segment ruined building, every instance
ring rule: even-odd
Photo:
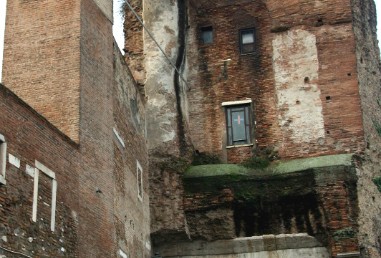
[[[124,3],[125,50],[121,54],[112,36],[112,0],[7,0],[4,49],[0,90],[0,246],[0,257],[211,257],[381,257],[381,123],[380,54],[377,44],[374,0],[304,0],[288,1],[264,0],[162,0],[129,0]]]

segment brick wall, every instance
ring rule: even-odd
[[[358,229],[357,219],[358,213],[355,166],[333,166],[324,168],[311,169],[285,175],[278,176],[262,175],[242,177],[237,176],[189,177],[184,180],[186,190],[184,198],[185,213],[189,226],[192,240],[205,240],[212,241],[220,239],[226,239],[274,234],[283,234],[306,233],[317,238],[326,247],[334,258],[338,253],[355,252],[359,249],[357,237]]]
[[[80,170],[78,165],[79,151],[76,144],[61,133],[11,92],[1,85],[0,94],[0,117],[2,122],[0,126],[0,133],[4,135],[8,146],[7,152],[21,160],[19,169],[7,161],[6,176],[7,184],[0,186],[0,198],[1,202],[0,215],[0,224],[1,246],[11,250],[34,256],[63,257],[61,256],[77,257],[78,237],[77,223],[78,219],[76,215],[79,205],[78,195],[79,187],[76,175]],[[26,166],[35,167],[35,160],[39,161],[55,172],[58,184],[55,232],[51,232],[50,228],[51,210],[51,180],[41,173],[39,184],[39,189],[37,212],[37,222],[32,223],[32,214],[34,179],[31,175],[26,173]],[[1,249],[0,254],[11,255]]]
[[[363,135],[357,79],[354,40],[351,23],[351,7],[349,1],[336,1],[312,5],[307,1],[300,1],[294,2],[269,1],[265,4],[260,2],[240,1],[234,4],[224,1],[216,5],[211,5],[203,1],[194,4],[190,12],[190,26],[188,47],[199,49],[188,54],[189,61],[200,75],[191,82],[191,88],[189,92],[190,126],[191,134],[195,148],[201,152],[214,153],[230,162],[239,162],[251,155],[249,150],[226,149],[225,115],[221,102],[252,99],[253,125],[256,123],[252,132],[256,149],[273,148],[277,150],[281,158],[291,158],[353,152],[363,149]],[[239,29],[256,28],[255,52],[241,56],[239,48]],[[204,26],[212,26],[214,39],[212,44],[203,44],[200,40],[200,29]],[[310,41],[303,42],[299,37],[303,39],[310,37]],[[344,116],[341,110],[346,110]]]
[[[4,51],[3,74],[3,83],[13,90],[13,91],[74,141],[79,142],[79,125],[80,113],[79,109],[80,85],[80,75],[79,71],[80,61],[80,1],[66,0],[62,1],[7,1],[6,29]]]
[[[149,205],[150,201],[148,177],[149,179],[148,154],[145,136],[146,131],[145,124],[145,118],[144,99],[140,96],[138,88],[124,60],[124,58],[119,52],[118,48],[115,48],[115,57],[116,63],[114,72],[115,76],[116,85],[113,90],[114,127],[124,142],[125,146],[124,148],[118,139],[114,136],[114,150],[115,156],[114,179],[116,188],[114,200],[115,214],[115,226],[117,229],[117,240],[123,250],[132,257],[150,257],[150,214]],[[141,165],[143,174],[143,199],[138,199],[137,172],[137,161]]]
[[[132,72],[135,79],[140,85],[144,85],[145,78],[144,57],[143,52],[144,48],[143,39],[143,27],[136,17],[127,5],[126,3],[124,6],[124,14],[125,18],[124,22],[125,42],[125,58]],[[143,0],[128,1],[138,16],[142,19],[143,9]]]
[[[93,0],[84,0],[70,6],[67,1],[56,4],[51,1],[37,2],[15,2],[10,5],[9,27],[19,36],[18,42],[22,42],[23,36],[38,35],[28,60],[17,58],[10,60],[18,53],[9,45],[13,39],[9,38],[5,45],[8,50],[8,60],[5,64],[7,80],[11,88],[20,92],[20,98],[1,86],[1,118],[0,131],[7,139],[10,153],[21,159],[20,170],[7,164],[7,185],[0,185],[1,219],[2,246],[13,251],[48,257],[116,257],[120,250],[132,257],[148,257],[150,253],[149,225],[148,162],[145,135],[145,115],[143,102],[136,85],[113,40],[111,21]],[[33,166],[36,159],[55,172],[58,185],[55,231],[51,233],[49,228],[50,222],[49,206],[53,197],[51,179],[40,172],[39,197],[36,223],[31,221],[33,190],[33,180],[25,172],[27,164]],[[44,104],[44,108],[53,112],[62,103],[56,117],[51,117],[36,106],[36,111],[21,100],[28,91],[34,94],[25,97],[25,102],[31,105],[37,100]],[[16,17],[17,11],[28,13],[41,8],[45,8],[40,16],[37,10],[35,17],[39,22],[23,23],[21,15]],[[143,173],[143,201],[138,200],[137,160],[141,166]],[[44,92],[37,95],[38,90],[29,90],[32,83],[27,80],[35,75],[39,78],[39,86]],[[65,125],[78,124],[74,136],[57,124],[55,118]],[[48,35],[63,37],[62,47],[45,43],[51,39]],[[62,66],[54,70],[51,62],[60,56],[56,52],[69,50],[59,61]],[[66,84],[68,79],[76,82],[72,84],[77,94],[70,93],[71,86]],[[72,20],[66,14],[68,7],[76,15]],[[31,56],[39,52],[40,47],[46,50],[43,55]],[[33,25],[44,23],[43,34],[39,34],[42,29]],[[35,69],[22,70],[28,65],[40,68]],[[67,19],[60,19],[60,12],[65,13]],[[51,14],[49,23],[44,13]],[[72,26],[79,29],[77,34],[72,30]],[[18,68],[23,72],[22,76],[17,74]],[[16,27],[16,23],[22,23],[23,27]],[[72,106],[78,114],[71,113]],[[75,33],[66,36],[65,31]],[[121,147],[121,138],[124,142],[125,147]],[[54,97],[50,89],[56,90]],[[77,45],[69,45],[73,40]]]

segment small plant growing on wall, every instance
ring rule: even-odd
[[[241,163],[244,166],[248,168],[255,168],[262,169],[267,167],[270,165],[271,161],[278,159],[278,153],[277,148],[273,147],[265,147],[267,148],[257,149],[253,149],[253,156],[250,158]]]

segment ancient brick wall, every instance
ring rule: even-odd
[[[6,168],[6,185],[0,185],[0,223],[1,247],[33,256],[58,257],[77,257],[78,239],[78,220],[77,213],[79,206],[78,194],[79,190],[79,183],[76,174],[80,172],[79,163],[79,151],[77,145],[61,133],[46,120],[39,115],[11,92],[1,85],[0,94],[0,117],[2,122],[0,126],[0,133],[4,136],[7,143],[7,157],[9,153],[20,160],[19,168],[7,161]],[[57,183],[58,181],[55,231],[51,232],[52,186],[52,180],[42,173],[39,178],[37,202],[37,221],[32,223],[32,214],[34,187],[34,170],[36,159],[55,172]],[[11,253],[0,248],[0,253],[10,257]]]
[[[137,86],[124,60],[115,44],[115,80],[116,84],[113,90],[114,127],[119,137],[114,132],[114,174],[115,194],[114,198],[116,235],[120,248],[126,252],[130,257],[149,257],[151,245],[150,240],[150,214],[149,205],[150,201],[149,190],[149,180],[148,153],[145,136],[146,131],[145,118],[144,98],[141,97]],[[142,185],[143,191],[140,199],[138,191],[140,182]],[[141,166],[142,178],[141,183],[138,174],[138,166]]]
[[[75,141],[79,142],[79,125],[80,113],[79,109],[80,81],[80,75],[79,71],[80,61],[79,51],[80,43],[80,1],[65,0],[63,1],[7,1],[6,33],[5,37],[3,71],[3,83],[7,85],[19,96],[68,136]]]
[[[5,89],[3,96],[12,95],[15,101],[1,102],[7,111],[3,114],[5,123],[0,123],[0,132],[9,140],[10,150],[17,157],[21,159],[21,168],[15,172],[13,167],[7,163],[8,183],[4,186],[0,184],[1,196],[1,207],[7,207],[1,214],[1,220],[4,224],[4,238],[7,242],[3,246],[11,250],[33,255],[32,251],[41,256],[54,257],[117,257],[117,253],[137,257],[148,257],[150,253],[149,224],[148,163],[145,135],[145,115],[143,102],[136,85],[113,40],[112,33],[112,22],[105,12],[109,5],[102,1],[84,0],[70,7],[78,11],[77,19],[60,20],[60,15],[54,16],[56,9],[66,13],[68,7],[66,2],[60,2],[63,6],[53,5],[52,1],[44,1],[44,15],[39,18],[41,23],[46,24],[44,34],[57,33],[61,36],[57,31],[70,31],[71,25],[81,28],[80,33],[63,38],[69,41],[74,40],[78,45],[70,47],[70,52],[59,61],[62,66],[57,71],[48,63],[57,58],[56,51],[66,50],[65,40],[59,47],[41,43],[46,50],[43,55],[27,60],[15,58],[11,65],[9,60],[18,52],[8,52],[7,78],[12,88],[18,88],[22,92],[32,92],[32,96],[26,97],[25,102],[32,105],[36,99],[45,104],[44,108],[54,111],[57,105],[61,105],[59,111],[71,118],[67,121],[57,114],[59,121],[68,125],[79,123],[75,137],[60,127],[54,120],[39,109],[35,111],[25,104],[20,105],[21,100]],[[33,191],[33,181],[25,172],[27,164],[34,166],[34,160],[38,160],[56,173],[58,188],[57,196],[56,229],[52,234],[49,230],[50,221],[49,206],[53,199],[54,183],[50,184],[50,177],[41,172],[39,190],[41,196],[37,205],[37,224],[31,221]],[[17,76],[17,67],[21,68],[28,64],[41,62],[46,65],[34,70],[42,84],[38,84],[47,94],[34,94],[26,82],[27,72],[22,70],[24,76]],[[15,12],[15,7],[23,6],[23,11],[29,13],[43,3],[18,1],[11,4],[10,13]],[[39,37],[36,42],[49,41],[49,36],[39,35],[39,27],[34,28],[35,23],[31,22],[22,28],[31,35],[35,32]],[[18,23],[21,18],[13,13],[10,27],[15,31],[12,22]],[[77,94],[71,95],[67,79],[74,80],[72,84]],[[78,115],[70,113],[73,98]],[[15,231],[21,230],[20,237],[14,236]],[[57,91],[55,96],[48,90],[52,88]],[[65,90],[69,91],[68,95],[59,93]],[[23,40],[21,30],[19,41]],[[53,15],[45,17],[45,12]],[[141,198],[137,194],[141,188]],[[15,83],[21,78],[20,85]],[[16,112],[18,108],[23,108],[20,112]],[[68,20],[69,24],[61,23]],[[142,185],[138,184],[141,177]]]
[[[357,237],[358,229],[357,219],[358,213],[355,167],[333,166],[332,167],[311,169],[285,175],[277,176],[262,175],[243,177],[236,176],[192,177],[185,177],[185,186],[186,192],[184,199],[185,212],[192,240],[205,240],[212,241],[220,239],[228,239],[275,234],[283,234],[306,233],[317,238],[329,251],[333,257],[340,253],[358,252],[359,248]]]
[[[136,17],[135,15],[126,4],[123,5],[124,11],[124,18],[125,48],[124,47],[126,61],[132,72],[134,78],[140,85],[144,85],[145,81],[144,55],[143,32],[143,26]],[[142,18],[143,16],[143,0],[134,0],[129,2],[131,6],[139,17]]]
[[[363,135],[357,79],[354,36],[352,30],[350,1],[320,1],[313,4],[309,1],[299,1],[294,2],[263,1],[239,1],[233,4],[223,1],[218,4],[212,4],[205,1],[191,1],[193,7],[190,11],[190,25],[188,46],[198,49],[188,54],[190,65],[200,75],[192,80],[189,93],[189,121],[192,139],[196,149],[202,152],[218,154],[221,158],[230,162],[239,162],[251,155],[251,149],[246,147],[241,150],[237,148],[226,148],[225,109],[221,106],[222,102],[252,99],[252,126],[253,144],[255,149],[270,148],[277,150],[281,158],[291,158],[353,152],[363,149]],[[240,54],[239,29],[255,28],[255,50],[249,54]],[[213,43],[203,44],[200,39],[200,29],[206,26],[213,26]],[[345,109],[345,115],[341,112]]]

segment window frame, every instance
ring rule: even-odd
[[[252,120],[252,100],[242,100],[244,101],[239,101],[223,102],[222,105],[225,110],[225,123],[227,147],[245,146],[249,145],[253,145],[253,140],[252,129],[253,125]],[[233,121],[232,112],[240,112],[235,110],[243,109],[239,111],[244,113],[244,121],[245,139],[240,141],[234,141],[233,137],[234,137]]]
[[[44,173],[45,175],[51,179],[52,183],[51,207],[51,231],[54,232],[55,230],[56,213],[57,191],[57,186],[58,188],[55,172],[54,172],[41,163],[39,161],[35,160],[34,183],[33,197],[32,216],[32,220],[33,222],[37,222],[38,194],[39,186],[39,182],[40,172]]]
[[[213,43],[214,41],[214,30],[212,25],[207,25],[209,26],[202,26],[199,28],[200,38],[200,42],[204,45],[209,45]],[[204,40],[204,36],[203,38],[204,33],[207,33],[205,32],[210,32],[211,34],[211,41],[209,42],[205,42]],[[208,30],[209,29],[211,30]]]
[[[241,29],[239,31],[239,42],[240,54],[243,55],[251,54],[255,52],[256,40],[256,29],[253,27],[249,28],[247,28]],[[249,32],[252,31],[253,38],[253,42],[252,43],[248,43],[244,44],[242,38],[243,40],[242,36],[245,32]],[[252,50],[250,51],[246,51],[245,52],[244,47],[248,45],[252,45]]]
[[[6,173],[7,155],[7,143],[4,136],[1,133],[0,136],[0,184],[6,185]]]

